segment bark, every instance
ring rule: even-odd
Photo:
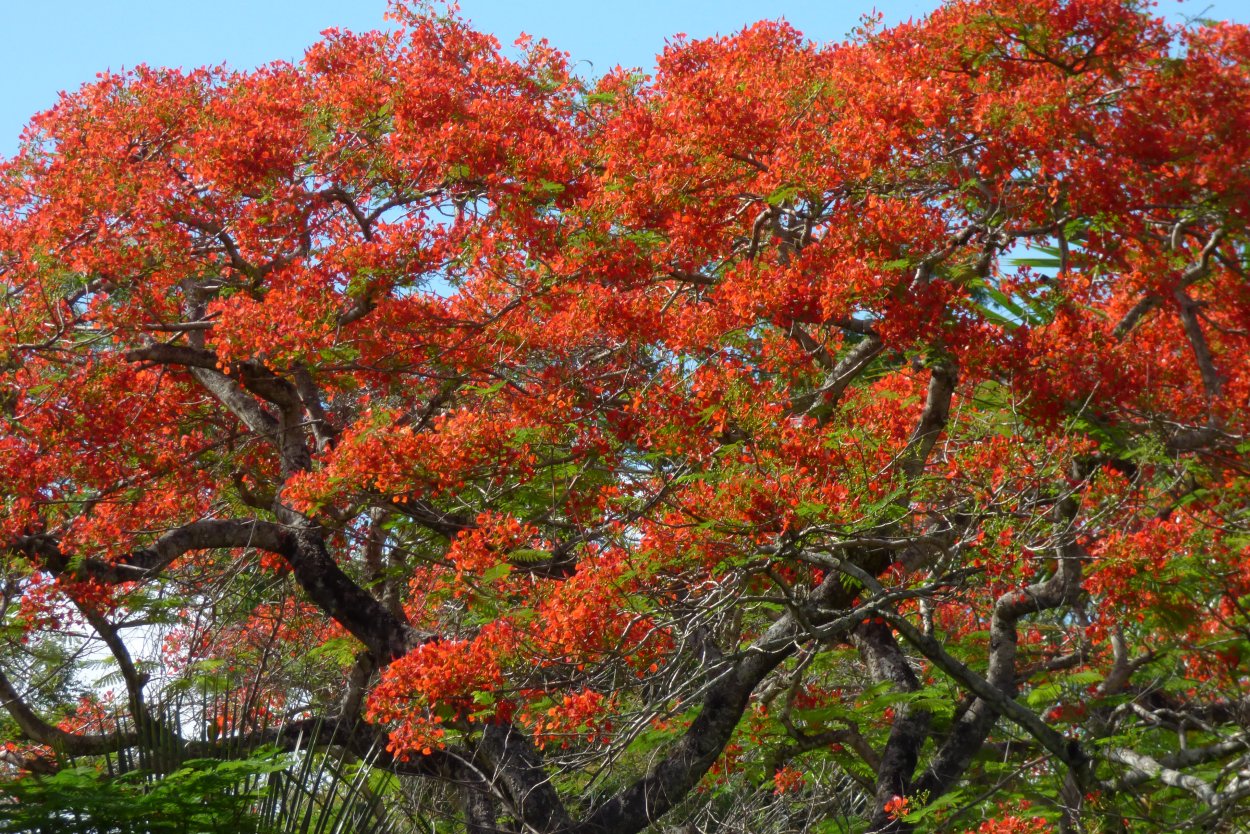
[[[895,718],[877,770],[877,781],[875,789],[875,810],[869,826],[869,832],[903,832],[911,829],[909,825],[886,814],[883,808],[893,796],[909,796],[920,751],[928,735],[931,715],[927,710],[914,709],[905,703],[895,707]],[[889,628],[881,622],[874,620],[862,624],[855,632],[855,643],[875,682],[889,682],[897,691],[905,693],[918,691],[920,684]]]

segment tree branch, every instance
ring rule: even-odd
[[[0,672],[0,703],[11,716],[24,736],[34,742],[45,745],[63,755],[99,755],[132,746],[139,740],[136,733],[124,733],[89,735],[68,732],[43,720],[25,703],[20,694],[4,674]]]

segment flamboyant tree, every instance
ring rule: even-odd
[[[509,52],[456,17],[398,3],[391,32],[330,32],[299,61],[249,71],[149,69],[101,77],[35,118],[0,174],[0,443],[6,761],[18,773],[147,749],[149,766],[244,751],[302,723],[402,779],[409,800],[472,831],[627,833],[665,825],[693,831],[1032,831],[1229,830],[1250,820],[1250,477],[1250,251],[1250,28],[1222,23],[1169,25],[1135,0],[954,0],[924,20],[882,30],[870,21],[845,44],[814,45],[784,23],[759,23],[732,37],[667,45],[652,76],[619,69],[588,82],[543,41]]]

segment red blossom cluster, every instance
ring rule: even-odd
[[[7,601],[31,644],[86,622],[112,651],[138,705],[150,683],[113,638],[139,621],[162,636],[170,681],[247,680],[248,704],[205,713],[219,736],[253,730],[299,706],[354,720],[399,762],[447,776],[461,760],[499,777],[485,792],[531,831],[576,831],[569,808],[588,810],[588,831],[636,832],[711,783],[778,802],[853,783],[843,812],[869,814],[873,831],[900,831],[965,780],[1052,793],[1048,814],[1072,816],[1061,789],[1026,785],[1035,770],[1089,789],[1161,783],[1223,820],[1243,790],[1213,766],[1239,756],[1250,632],[1250,280],[1250,29],[1226,23],[1174,26],[1133,0],[952,0],[925,18],[885,29],[869,22],[844,44],[815,44],[784,22],[760,22],[727,37],[670,41],[650,75],[617,68],[592,82],[543,41],[509,51],[456,16],[399,1],[391,32],[329,32],[300,59],[249,71],[140,69],[101,76],[31,121],[20,153],[0,165],[0,516]],[[1014,816],[981,825],[983,834],[1042,830],[1038,819]],[[584,783],[619,794],[561,805]],[[537,781],[507,770],[521,760],[559,776]]]

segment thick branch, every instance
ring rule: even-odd
[[[841,398],[847,388],[860,374],[883,350],[883,342],[875,335],[866,338],[849,351],[843,358],[831,367],[827,378],[819,388],[796,399],[792,407],[795,412],[815,414],[823,423]]]
[[[852,594],[832,571],[804,604],[784,614],[733,663],[719,672],[706,690],[699,714],[665,757],[642,778],[595,810],[586,820],[571,829],[579,834],[634,834],[656,821],[688,794],[717,759],[735,731],[755,688],[769,673],[793,654],[814,626],[827,626],[837,621],[844,635],[863,618],[837,618],[853,602]],[[822,633],[822,639],[831,639],[837,635]],[[881,571],[885,563],[872,566]]]
[[[115,564],[88,559],[75,566],[75,561],[60,551],[54,538],[46,536],[26,537],[11,545],[12,550],[40,559],[52,572],[74,575],[79,574],[106,582],[139,581],[153,576],[178,557],[190,551],[230,548],[255,548],[282,556],[292,568],[293,576],[314,603],[361,641],[382,665],[401,655],[422,639],[385,606],[349,578],[329,554],[318,531],[303,517],[284,509],[278,512],[287,526],[264,521],[204,520],[190,523],[161,536],[151,547],[137,551]]]
[[[1031,711],[1021,705],[1005,692],[949,654],[938,641],[922,633],[903,617],[893,611],[881,611],[882,615],[895,627],[903,638],[939,668],[971,692],[1033,736],[1041,745],[1070,767],[1083,768],[1087,760],[1077,743],[1068,741]]]
[[[1174,295],[1178,305],[1179,315],[1183,329],[1190,344],[1202,378],[1205,392],[1209,402],[1213,402],[1219,398],[1223,387],[1223,379],[1216,368],[1213,355],[1197,315],[1197,303],[1182,289],[1177,289]]]
[[[925,405],[919,422],[901,457],[901,468],[912,481],[923,472],[931,452],[948,421],[951,402],[958,377],[957,368],[952,364],[942,364],[932,369]]]
[[[490,784],[505,798],[510,809],[529,827],[537,831],[566,830],[572,826],[572,821],[543,767],[539,755],[530,741],[521,731],[511,724],[488,724],[484,730],[478,748],[479,758]]]
[[[1207,783],[1198,778],[1167,767],[1151,757],[1123,748],[1104,748],[1101,753],[1107,760],[1126,765],[1146,779],[1155,778],[1164,784],[1185,790],[1195,795],[1209,807],[1216,803],[1215,793]]]
[[[91,735],[71,733],[46,722],[36,714],[22,698],[20,694],[4,674],[0,672],[0,703],[15,721],[24,736],[32,741],[52,748],[59,753],[69,755],[97,755],[133,746],[137,740],[137,734],[125,733]]]
[[[1189,265],[1182,274],[1177,285],[1177,290],[1182,292],[1188,287],[1205,277],[1209,272],[1211,259],[1216,255],[1216,251],[1226,232],[1222,227],[1215,230],[1208,239],[1200,253],[1197,261]],[[1160,296],[1152,293],[1145,296],[1129,310],[1113,330],[1113,335],[1122,341],[1144,317],[1162,304],[1164,299]]]
[[[885,812],[885,805],[893,796],[905,796],[909,794],[920,750],[928,734],[931,715],[927,710],[913,708],[904,702],[897,707],[889,736],[878,767],[875,792],[876,806],[868,831],[876,832],[903,831],[906,826]],[[889,682],[899,692],[916,692],[920,687],[920,683],[888,627],[877,621],[868,621],[856,629],[854,641],[875,682]]]
[[[137,550],[115,562],[108,562],[92,559],[72,559],[61,551],[55,538],[50,536],[28,536],[17,540],[9,547],[25,556],[36,558],[50,571],[61,575],[74,576],[110,583],[142,581],[156,575],[175,559],[190,551],[228,548],[253,548],[281,554],[289,545],[288,533],[279,525],[259,520],[227,520],[207,519],[186,524],[161,536],[149,547]]]
[[[416,633],[407,622],[347,576],[327,550],[321,530],[302,516],[278,505],[277,510],[280,520],[287,524],[292,543],[283,553],[297,582],[314,603],[363,643],[381,668],[404,654],[411,648],[431,637]]]

